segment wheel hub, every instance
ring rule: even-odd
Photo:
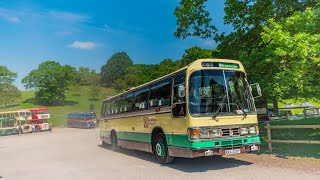
[[[162,142],[157,142],[156,147],[156,152],[158,156],[163,157],[164,157],[165,153],[164,150],[164,146]]]

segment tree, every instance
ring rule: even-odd
[[[101,85],[104,86],[110,87],[114,85],[115,81],[119,79],[124,76],[127,68],[133,65],[133,63],[129,56],[124,52],[118,52],[111,56],[106,63],[106,64],[101,67]]]
[[[14,83],[14,81],[17,76],[17,74],[13,72],[12,72],[4,66],[0,66],[0,84],[7,84],[5,83],[11,84],[13,81]]]
[[[282,91],[293,92],[292,89],[279,88],[283,82],[272,76],[272,73],[277,73],[279,65],[284,65],[279,63],[278,59],[271,59],[267,57],[273,52],[266,49],[270,42],[263,40],[261,34],[264,30],[264,26],[268,25],[269,19],[273,18],[273,22],[281,22],[292,15],[296,12],[304,12],[308,7],[313,8],[320,5],[317,0],[295,0],[291,1],[267,0],[247,0],[243,1],[233,0],[226,0],[225,5],[225,15],[224,20],[225,24],[232,24],[235,31],[227,35],[224,33],[218,34],[214,25],[210,26],[211,20],[208,12],[204,10],[206,0],[181,0],[180,5],[176,8],[175,13],[177,20],[177,28],[175,36],[185,38],[189,36],[197,36],[203,38],[214,37],[215,41],[219,42],[217,49],[213,53],[213,57],[223,58],[238,59],[242,61],[246,67],[249,78],[258,79],[262,84],[262,88],[265,99],[272,99],[275,106],[280,96],[274,94],[277,88]],[[204,22],[205,25],[198,22]]]
[[[12,85],[12,84],[17,76],[17,74],[13,72],[12,72],[4,66],[0,66],[0,104],[2,104],[6,107],[9,104],[11,104],[17,101],[17,100],[21,98],[21,93],[16,86]]]
[[[167,58],[160,62],[155,75],[157,78],[168,74],[173,72],[179,69],[179,68],[178,64],[171,59]]]
[[[115,89],[119,90],[118,91],[137,86],[150,81],[158,77],[157,73],[159,65],[152,65],[140,64],[136,64],[127,68],[125,74],[122,78],[116,80],[114,84]]]
[[[176,31],[174,34],[175,36],[185,38],[191,36],[197,36],[202,38],[206,38],[211,37],[213,33],[217,30],[215,26],[210,24],[212,19],[209,16],[209,12],[205,10],[205,8],[204,3],[208,0],[181,0],[180,2],[180,6],[179,6],[175,9],[174,14],[178,19],[177,20],[177,24],[178,26]]]
[[[95,101],[99,100],[100,88],[99,86],[91,86],[90,91],[90,99],[91,101]]]
[[[15,102],[21,98],[21,93],[16,86],[13,85],[8,83],[7,83],[0,85],[0,104],[3,104],[5,108],[6,106]]]
[[[183,67],[198,59],[205,58],[212,58],[212,50],[209,50],[203,49],[197,46],[195,46],[191,48],[185,50],[185,54],[183,54],[181,61],[180,67]]]
[[[280,96],[286,98],[305,98],[320,97],[319,83],[320,73],[320,38],[319,34],[320,22],[320,8],[316,9],[307,8],[305,12],[296,12],[292,15],[281,22],[276,22],[272,17],[269,21],[268,25],[263,28],[265,30],[261,33],[263,41],[267,44],[265,49],[269,52],[269,55],[265,61],[275,61],[277,64],[277,71],[274,75],[274,77],[277,81],[277,86],[273,88],[274,92]]]
[[[22,84],[23,82],[28,90],[32,88],[40,90],[36,94],[36,102],[46,105],[62,104],[65,100],[66,96],[65,95],[65,91],[69,89],[69,86],[75,83],[78,78],[77,72],[75,68],[68,65],[62,66],[57,62],[53,61],[45,61],[39,65],[37,69],[33,70],[24,78],[23,77]]]
[[[93,86],[97,86],[99,85],[101,81],[101,77],[100,74],[96,73],[96,71],[87,67],[80,67],[78,71],[79,77],[79,85],[84,86],[92,85]]]

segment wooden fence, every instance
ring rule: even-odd
[[[266,127],[265,125],[265,129],[267,129],[268,140],[267,138],[266,142],[268,143],[268,147],[269,153],[272,153],[272,143],[276,143],[295,144],[320,144],[320,141],[308,140],[272,140],[271,135],[271,129],[320,129],[320,125],[288,125],[274,126],[270,126],[270,125],[268,122]]]

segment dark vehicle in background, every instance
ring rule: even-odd
[[[96,118],[96,114],[92,112],[73,112],[68,114],[67,127],[72,128],[87,128],[87,129],[91,128],[95,128],[97,123]]]
[[[264,122],[269,120],[269,109],[267,105],[267,102],[256,102],[256,106],[258,121],[259,123]]]

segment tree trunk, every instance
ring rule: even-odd
[[[274,109],[273,110],[275,114],[278,114],[279,111],[278,102],[277,98],[273,98],[273,105]]]

